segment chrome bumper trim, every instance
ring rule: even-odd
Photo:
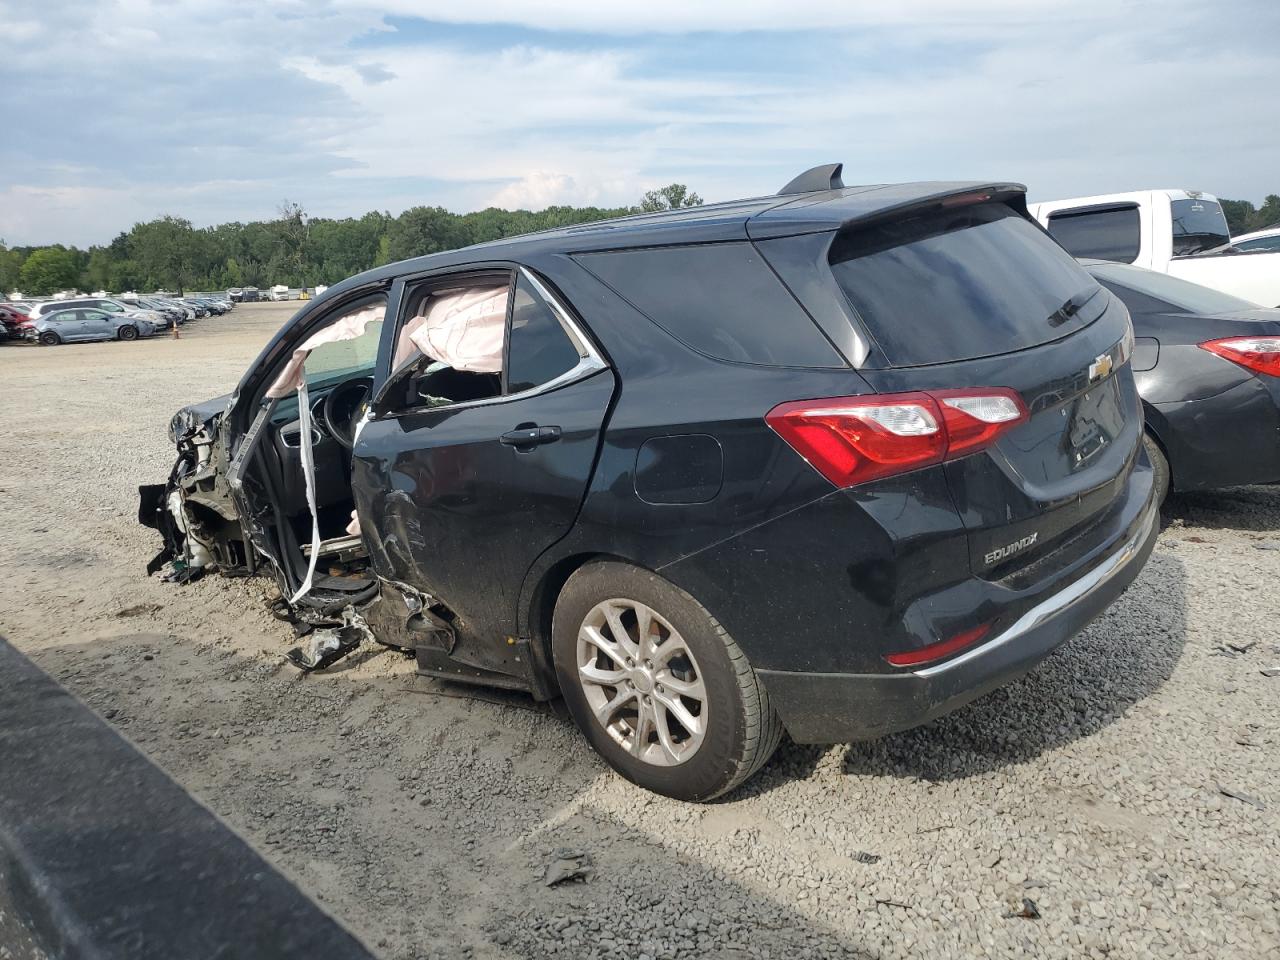
[[[1107,582],[1138,554],[1158,514],[1157,508],[1151,504],[1139,524],[1139,529],[1121,549],[1082,577],[1029,610],[1007,629],[992,639],[952,659],[937,665],[913,671],[915,675],[925,678],[938,676],[981,657],[994,650],[1016,640],[1031,630],[1075,604]]]

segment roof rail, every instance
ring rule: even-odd
[[[779,196],[829,190],[842,189],[844,184],[841,178],[842,162],[812,167],[796,177],[777,192]]]

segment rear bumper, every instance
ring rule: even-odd
[[[1025,673],[1103,612],[1133,581],[1151,553],[1159,529],[1157,508],[1148,502],[1135,521],[1114,542],[1113,549],[1086,572],[1029,609],[987,641],[947,661],[908,672],[889,674],[825,673],[757,670],[792,739],[801,743],[830,743],[866,739],[917,726],[947,713]]]

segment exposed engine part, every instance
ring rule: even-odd
[[[174,489],[168,495],[167,506],[177,528],[185,536],[184,555],[185,566],[189,569],[199,569],[209,565],[213,559],[208,545],[202,541],[193,531],[186,515],[180,490]]]
[[[351,605],[342,610],[343,625],[314,630],[305,643],[286,652],[286,659],[305,673],[329,667],[358,648],[363,642],[374,638],[365,621]]]

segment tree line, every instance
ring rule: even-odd
[[[702,200],[680,183],[646,193],[638,206],[614,208],[555,206],[539,211],[492,209],[457,215],[440,207],[416,206],[397,216],[375,211],[354,219],[310,218],[300,204],[284,202],[274,220],[196,228],[187,220],[169,215],[134,226],[107,244],[82,250],[61,245],[6,247],[0,242],[0,298],[17,289],[29,296],[45,296],[60,290],[214,290],[240,286],[267,287],[279,283],[298,288],[332,284],[374,266],[514,235],[629,214],[702,204]],[[1280,224],[1280,195],[1272,195],[1257,209],[1251,201],[1220,200],[1232,234],[1237,235]]]
[[[1280,195],[1272,194],[1267,196],[1261,208],[1255,208],[1251,202],[1246,201],[1219,199],[1233,237],[1247,233],[1280,225]]]
[[[300,204],[285,201],[274,220],[196,228],[186,219],[168,215],[134,226],[105,245],[82,249],[62,245],[6,247],[0,242],[0,299],[16,289],[27,296],[45,296],[68,288],[85,291],[216,290],[242,286],[268,287],[279,283],[298,288],[329,285],[374,266],[514,235],[635,213],[701,205],[702,199],[680,183],[647,192],[637,206],[616,208],[553,206],[539,211],[490,209],[458,215],[440,207],[416,206],[397,216],[375,211],[358,218],[311,218]]]

